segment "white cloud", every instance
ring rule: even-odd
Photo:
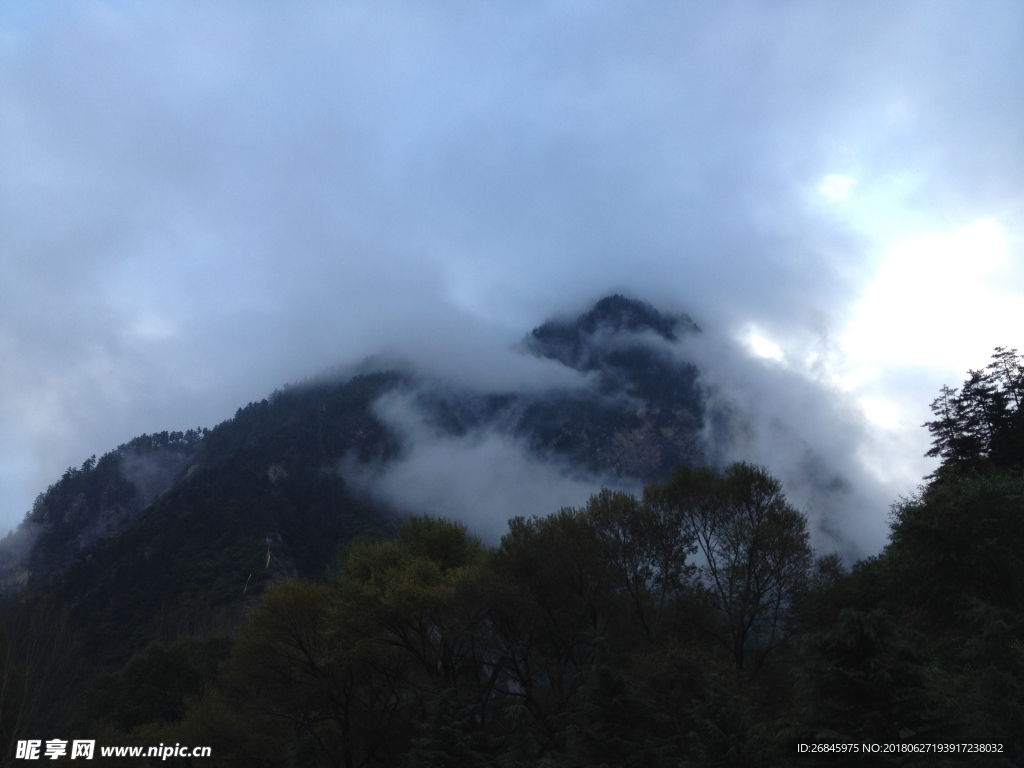
[[[775,343],[766,338],[756,326],[750,326],[743,335],[745,343],[755,356],[781,362],[785,359],[782,349]]]
[[[875,425],[888,429],[897,429],[905,424],[899,408],[896,404],[888,400],[868,397],[862,397],[859,401],[868,419]]]
[[[1020,320],[1024,315],[1024,296],[1005,290],[997,278],[1009,264],[1006,232],[993,218],[979,219],[951,232],[922,236],[899,242],[890,248],[856,308],[854,316],[842,342],[853,364],[874,371],[892,363],[921,365],[957,370],[982,366],[993,347],[1020,345],[1024,338]]]
[[[612,479],[583,474],[553,459],[542,459],[532,454],[522,442],[507,434],[492,430],[478,430],[459,436],[441,434],[427,425],[415,405],[413,394],[406,392],[393,392],[382,397],[374,406],[378,415],[401,436],[404,448],[401,457],[383,466],[368,467],[348,461],[342,463],[341,470],[346,480],[358,488],[404,512],[435,515],[462,522],[486,542],[496,545],[507,530],[507,521],[514,516],[547,516],[566,506],[581,506],[604,485],[615,484]]]
[[[841,200],[846,199],[856,182],[856,179],[848,176],[844,176],[837,174],[829,174],[823,178],[818,188],[821,195],[833,200]]]

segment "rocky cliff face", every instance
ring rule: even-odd
[[[703,426],[704,406],[696,367],[680,358],[674,345],[683,335],[701,332],[688,316],[662,314],[647,304],[617,295],[600,300],[590,311],[570,321],[550,321],[535,329],[527,338],[527,347],[536,354],[596,376],[594,391],[574,397],[563,396],[537,402],[529,408],[518,430],[540,449],[557,449],[576,463],[648,482],[663,479],[678,463],[701,464],[705,457],[700,437]]]
[[[676,343],[683,335],[701,332],[688,316],[662,314],[647,304],[616,295],[600,300],[591,310],[575,318],[549,321],[528,334],[523,344],[528,353],[556,361],[591,377],[591,386],[580,389],[524,394],[503,393],[481,396],[435,386],[419,394],[420,406],[438,429],[456,435],[471,429],[490,428],[516,435],[540,455],[555,455],[575,466],[593,472],[650,482],[662,479],[679,463],[700,464],[706,459],[702,439],[705,410],[696,367],[679,358]]]

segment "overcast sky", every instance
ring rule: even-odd
[[[930,469],[924,420],[938,388],[985,364],[994,345],[1024,347],[1024,5],[1018,2],[887,2],[213,3],[7,2],[0,6],[0,529],[14,525],[59,472],[142,432],[213,425],[282,384],[376,353],[403,356],[444,376],[486,387],[527,384],[544,372],[523,363],[510,348],[524,333],[553,314],[576,311],[614,290],[690,315],[709,333],[716,386],[744,406],[767,408],[776,430],[792,428],[874,488],[861,512],[878,541],[890,500],[913,489]],[[843,416],[830,423],[803,424],[803,391]],[[772,463],[764,434],[753,457]]]

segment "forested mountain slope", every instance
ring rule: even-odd
[[[698,331],[689,318],[663,314],[641,302],[611,295],[574,320],[547,322],[527,336],[525,351],[594,375],[589,387],[525,394],[510,392],[480,393],[421,379],[413,372],[376,371],[342,380],[327,378],[287,387],[241,409],[231,419],[211,429],[143,435],[68,472],[39,497],[21,527],[0,545],[0,580],[10,594],[25,587],[56,595],[71,607],[86,650],[98,662],[114,664],[150,641],[196,626],[232,627],[267,584],[292,575],[321,579],[334,564],[338,545],[355,537],[386,535],[394,530],[395,513],[349,487],[338,470],[339,461],[384,464],[402,454],[401,438],[379,417],[373,405],[386,391],[406,391],[431,425],[441,432],[456,435],[471,429],[498,429],[524,440],[540,458],[554,453],[581,469],[649,481],[662,478],[680,462],[699,462],[703,410],[696,369],[653,344]],[[272,554],[269,566],[263,561],[268,547]]]

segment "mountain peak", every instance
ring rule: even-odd
[[[556,359],[575,368],[586,368],[589,356],[586,352],[602,335],[637,334],[649,331],[668,341],[676,341],[680,333],[699,332],[699,328],[688,315],[662,313],[648,303],[616,294],[601,299],[587,312],[570,321],[553,319],[533,329],[527,338],[527,346],[538,356]]]

